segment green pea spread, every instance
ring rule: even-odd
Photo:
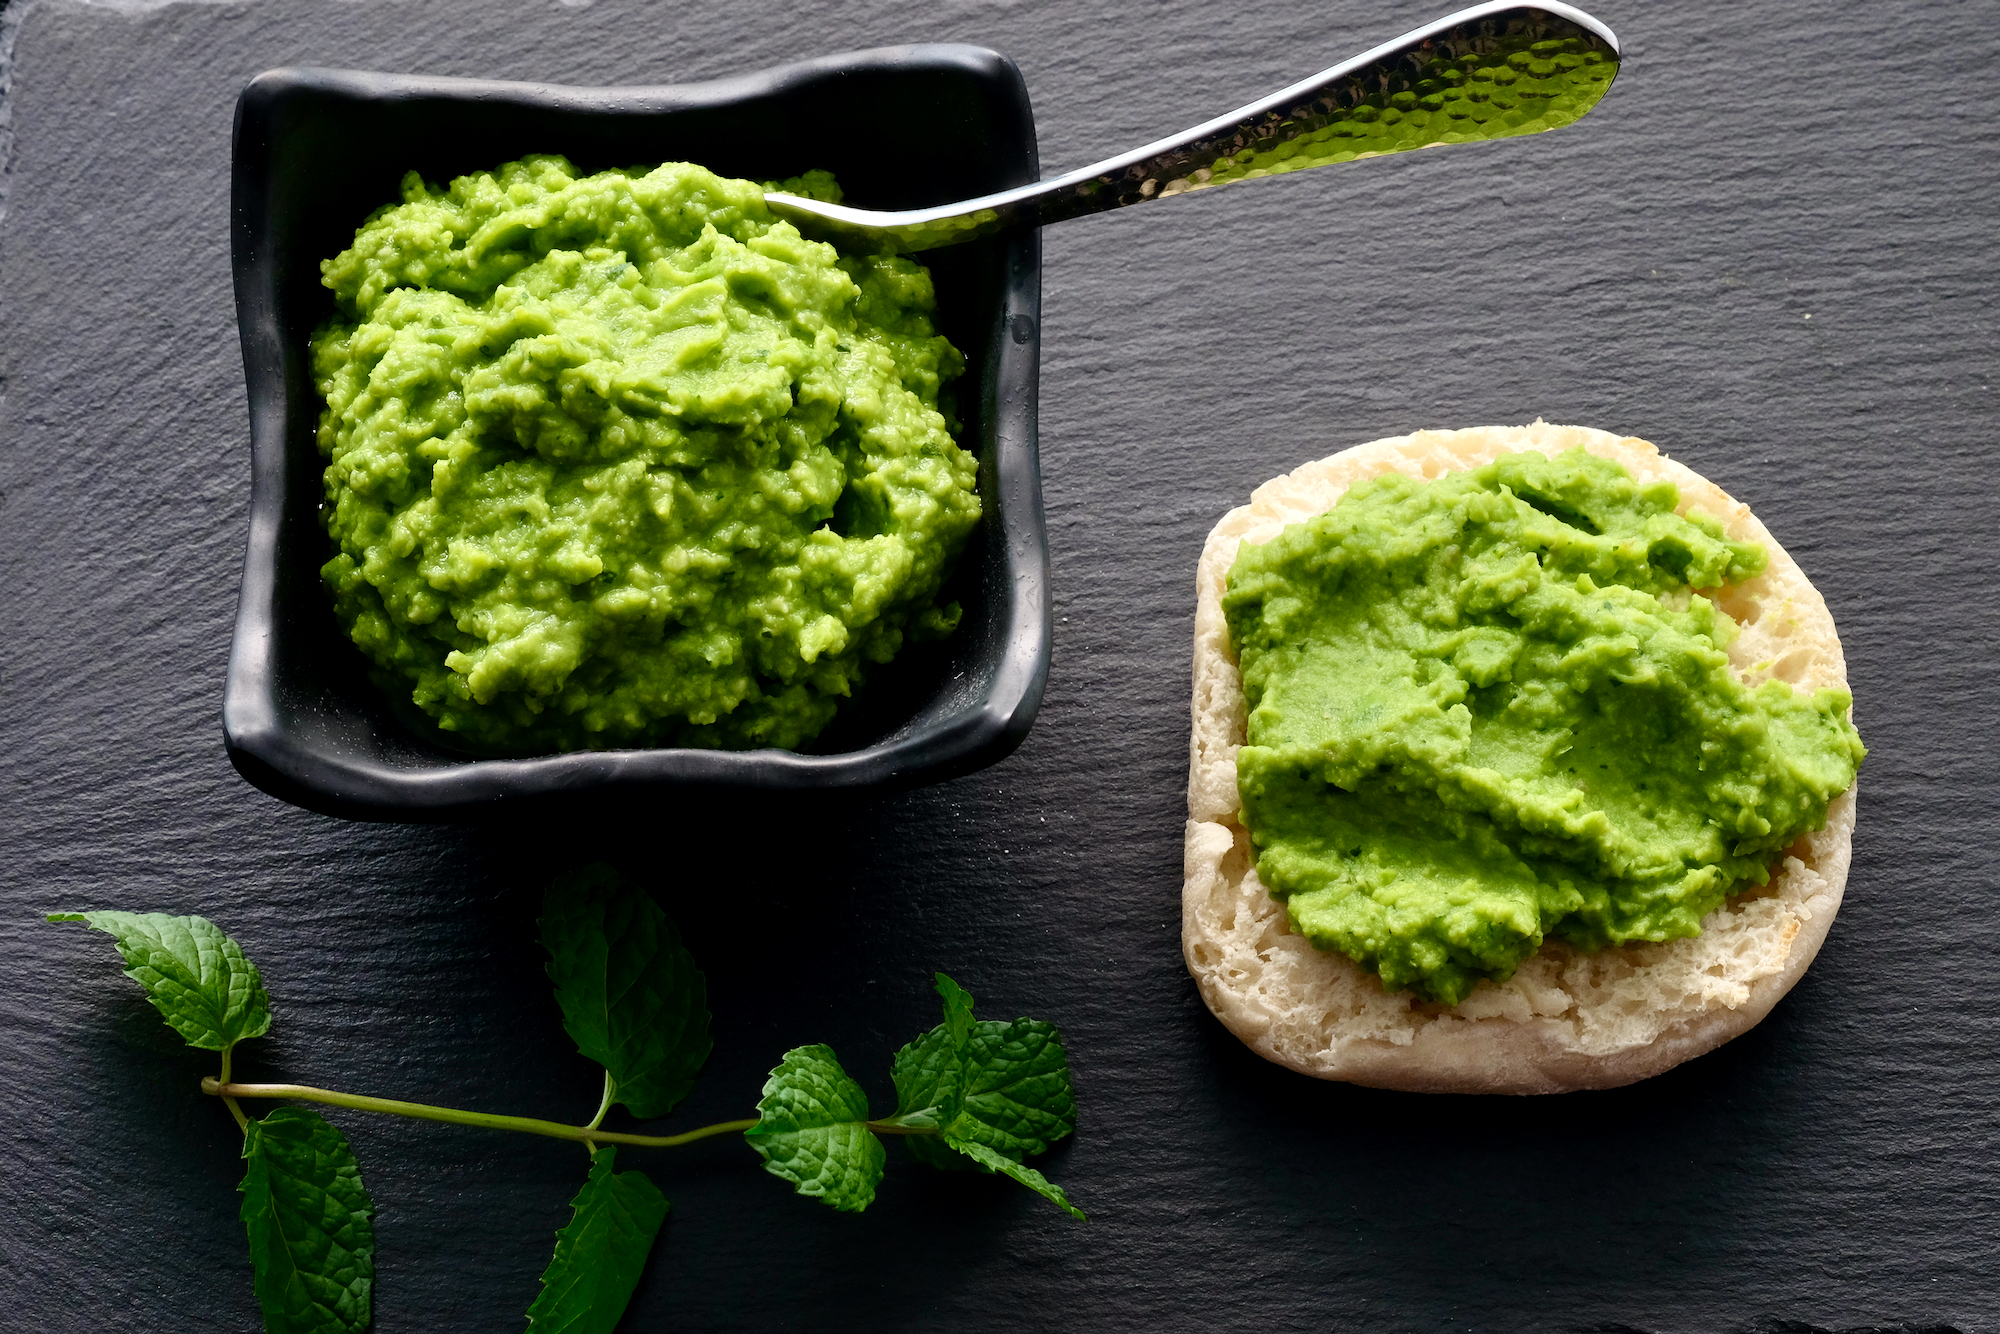
[[[959,614],[936,596],[979,513],[975,459],[953,441],[939,393],[964,362],[933,326],[931,276],[908,259],[842,257],[767,212],[760,187],[685,164],[582,176],[564,159],[544,155],[430,188],[411,173],[400,202],[369,217],[347,250],[321,266],[341,312],[313,341],[313,369],[324,401],[325,520],[338,552],[322,570],[342,623],[383,674],[447,729],[480,746],[519,751],[648,744],[797,747],[818,734],[870,665],[888,661],[908,637],[948,633]],[[831,179],[817,173],[786,188],[828,191]]]
[[[1729,541],[1709,515],[1676,516],[1677,487],[1636,482],[1620,465],[1576,449],[1554,458],[1526,452],[1430,482],[1392,474],[1355,485],[1331,511],[1239,552],[1223,603],[1250,710],[1237,781],[1259,875],[1302,935],[1427,1000],[1456,1005],[1482,977],[1503,981],[1550,936],[1581,950],[1699,935],[1702,918],[1732,894],[1762,883],[1788,843],[1825,823],[1827,803],[1851,784],[1865,751],[1850,722],[1847,691],[1796,692],[1780,680],[1749,687],[1727,665],[1736,624],[1696,591],[1744,581],[1764,568],[1763,548]]]

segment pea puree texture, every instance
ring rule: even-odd
[[[1764,568],[1763,548],[1729,541],[1712,517],[1674,514],[1679,492],[1670,482],[1640,485],[1618,464],[1575,449],[1554,458],[1526,452],[1430,482],[1392,474],[1353,486],[1331,511],[1239,552],[1223,603],[1250,710],[1236,775],[1260,880],[1285,903],[1296,931],[1427,1000],[1456,1005],[1482,977],[1503,981],[1550,936],[1583,950],[1698,935],[1702,918],[1733,892],[1764,883],[1783,847],[1824,823],[1827,803],[1850,785],[1865,752],[1848,719],[1847,691],[1795,692],[1780,680],[1749,687],[1730,671],[1725,651],[1736,625],[1696,590],[1742,581]]]
[[[796,747],[820,732],[870,664],[886,662],[909,636],[948,633],[959,611],[935,600],[979,512],[975,459],[954,442],[939,397],[963,359],[933,328],[930,274],[907,259],[842,257],[767,212],[760,187],[683,164],[581,177],[565,159],[544,155],[432,187],[411,173],[400,204],[377,211],[323,271],[341,314],[314,338],[313,369],[325,403],[318,440],[327,459],[325,520],[338,552],[322,569],[341,621],[375,664],[443,727],[481,745],[519,751],[642,744]],[[831,179],[817,173],[786,188],[827,193]]]

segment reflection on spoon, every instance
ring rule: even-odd
[[[765,195],[772,210],[807,234],[859,252],[911,252],[955,244],[1020,224],[1041,224],[1288,171],[1437,145],[1513,137],[1561,127],[1579,118],[1601,99],[1619,68],[1619,47],[1613,31],[1594,18],[1561,2],[1527,5],[1501,0],[1460,11],[1191,130],[1057,178],[958,203],[898,212],[868,211],[780,193]]]

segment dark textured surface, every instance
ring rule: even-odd
[[[277,1015],[244,1072],[517,1113],[587,1118],[598,1093],[563,1037],[530,937],[538,887],[585,837],[656,886],[710,972],[717,1055],[674,1126],[743,1114],[784,1047],[826,1040],[885,1103],[890,1050],[934,1018],[928,970],[951,971],[994,1017],[1032,1011],[1068,1031],[1081,1127],[1044,1165],[1092,1215],[1080,1226],[1006,1182],[927,1174],[896,1153],[877,1205],[853,1218],[793,1198],[727,1142],[644,1159],[675,1206],[628,1329],[1755,1329],[2000,1327],[2000,1002],[1993,665],[2000,601],[1992,573],[1996,258],[1987,233],[2000,210],[1996,30],[1976,6],[1606,1],[1631,59],[1587,122],[1551,136],[1308,172],[1063,225],[1048,232],[1041,435],[1057,594],[1057,642],[1046,707],[1022,750],[991,770],[933,790],[823,808],[783,840],[672,807],[618,829],[361,827],[282,806],[230,772],[216,722],[244,529],[248,437],[226,262],[228,128],[234,93],[258,69],[291,61],[591,83],[713,77],[831,50],[916,39],[978,41],[1016,57],[1035,99],[1048,172],[1183,127],[1432,15],[1415,0],[1266,0],[1230,15],[1180,0],[1121,24],[1107,0],[930,6],[262,0],[131,13],[38,0],[20,22],[10,98],[16,149],[0,248],[0,878],[0,941],[13,976],[0,1001],[0,1325],[49,1331],[253,1330],[233,1125],[195,1086],[210,1058],[180,1049],[93,933],[34,923],[45,909],[106,906],[204,912],[240,938],[265,973]],[[1257,1061],[1207,1017],[1179,963],[1177,925],[1193,564],[1207,527],[1260,480],[1332,448],[1419,426],[1518,421],[1538,414],[1645,435],[1755,505],[1824,591],[1842,627],[1869,758],[1847,904],[1814,971],[1758,1030],[1692,1065],[1633,1089],[1548,1100],[1425,1099],[1316,1084]],[[339,1113],[379,1207],[378,1331],[515,1329],[585,1166],[574,1146]]]

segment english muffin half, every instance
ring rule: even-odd
[[[1325,512],[1356,482],[1392,471],[1430,480],[1524,450],[1554,455],[1577,446],[1622,464],[1640,483],[1667,480],[1679,488],[1681,513],[1697,508],[1721,522],[1728,539],[1762,544],[1769,558],[1762,574],[1705,594],[1737,623],[1741,634],[1726,648],[1732,670],[1749,685],[1776,678],[1804,691],[1847,686],[1841,646],[1827,606],[1791,557],[1747,507],[1644,440],[1538,421],[1528,426],[1421,432],[1353,447],[1266,483],[1212,529],[1198,567],[1183,915],[1183,955],[1205,1001],[1225,1026],[1265,1058],[1315,1077],[1408,1091],[1528,1094],[1620,1086],[1658,1073],[1746,1032],[1795,984],[1820,949],[1842,899],[1851,854],[1855,787],[1831,801],[1824,827],[1790,845],[1765,886],[1752,886],[1706,916],[1699,936],[1581,953],[1549,940],[1505,982],[1481,981],[1460,1004],[1448,1007],[1385,989],[1377,977],[1341,954],[1323,952],[1292,930],[1286,908],[1258,882],[1249,834],[1239,821],[1235,756],[1246,740],[1247,706],[1223,611],[1226,581],[1241,543],[1270,541],[1286,526]]]

